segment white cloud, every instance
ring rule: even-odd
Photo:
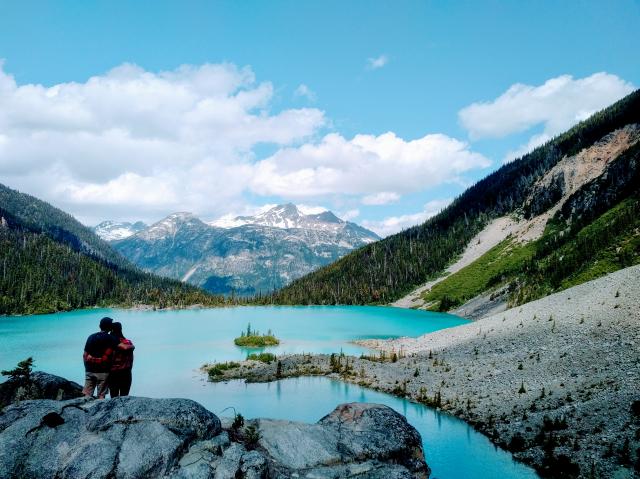
[[[259,206],[245,204],[239,209],[231,211],[209,222],[209,224],[216,226],[227,228],[238,226],[246,223],[242,221],[236,221],[236,218],[242,216],[255,216],[264,213],[278,205],[273,203]]]
[[[473,139],[488,138],[500,138],[515,133],[524,132],[538,125],[543,125],[543,131],[530,139],[527,143],[507,155],[508,159],[525,153],[571,127],[578,122],[587,118],[595,112],[611,104],[633,91],[636,87],[615,75],[601,72],[578,80],[567,74],[547,80],[544,84],[537,86],[515,84],[493,101],[474,103],[459,111],[459,121]]]
[[[169,72],[149,72],[128,63],[83,82],[72,82],[49,86],[34,84],[20,85],[0,66],[0,178],[3,183],[44,199],[76,215],[90,225],[106,219],[154,221],[173,211],[190,211],[209,219],[235,212],[248,215],[246,198],[265,196],[265,201],[299,201],[312,204],[354,205],[357,198],[365,204],[386,204],[398,200],[403,194],[458,180],[465,171],[490,166],[488,159],[472,151],[466,143],[439,133],[408,141],[390,132],[378,136],[362,134],[348,139],[334,132],[319,138],[319,134],[329,123],[321,109],[311,108],[271,111],[274,88],[269,82],[257,82],[250,68],[239,68],[231,64],[183,66]],[[256,158],[256,144],[274,144],[277,152],[264,159]],[[355,216],[356,209],[346,213]],[[321,207],[308,207],[311,212]]]
[[[382,192],[374,194],[363,197],[362,202],[365,205],[383,205],[395,202],[400,199],[400,195],[394,192]]]
[[[153,73],[127,63],[83,83],[69,82],[48,87],[36,84],[19,85],[0,65],[0,176],[10,185],[35,194],[71,211],[92,211],[91,220],[109,217],[126,209],[139,218],[156,217],[174,209],[189,209],[205,215],[218,213],[246,189],[246,179],[252,177],[253,147],[261,142],[284,146],[298,143],[314,135],[326,123],[323,111],[307,108],[271,112],[269,108],[274,89],[269,82],[257,83],[250,68],[239,68],[231,64],[182,66],[173,71]]]
[[[296,206],[301,213],[305,215],[309,215],[318,214],[325,212],[329,209],[328,208],[321,206],[302,204],[296,204]]]
[[[294,97],[298,97],[298,98],[302,97],[314,103],[317,99],[315,92],[309,88],[306,84],[300,84],[294,92]]]
[[[387,55],[381,55],[377,57],[372,57],[367,59],[367,65],[368,69],[375,70],[383,67],[388,63],[389,59]]]
[[[439,212],[451,203],[452,199],[444,199],[440,200],[433,200],[424,205],[424,210],[417,213],[388,217],[380,221],[370,221],[366,220],[361,222],[363,226],[375,232],[381,237],[385,237],[415,225],[422,223]]]
[[[256,163],[250,187],[254,193],[262,195],[276,195],[303,198],[346,194],[357,195],[377,195],[383,192],[395,192],[399,194],[422,190],[444,182],[453,181],[461,174],[472,169],[488,167],[491,163],[483,156],[469,150],[467,144],[442,134],[431,134],[415,140],[407,141],[390,132],[378,136],[368,135],[357,135],[350,140],[334,133],[327,135],[318,143],[308,143],[298,147],[281,149],[272,156]]]
[[[338,213],[338,217],[346,221],[350,221],[355,219],[356,218],[360,215],[360,213],[359,209],[351,209],[339,214]]]

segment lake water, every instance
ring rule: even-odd
[[[86,337],[97,330],[98,320],[106,314],[123,323],[123,331],[136,345],[132,394],[151,397],[182,397],[196,400],[215,413],[231,415],[225,408],[233,407],[247,418],[266,417],[314,422],[332,410],[340,403],[357,401],[383,403],[404,414],[422,435],[427,461],[432,469],[432,478],[537,478],[531,469],[513,461],[511,455],[493,446],[487,438],[476,432],[464,422],[426,407],[382,393],[321,377],[287,379],[267,384],[246,384],[241,381],[215,384],[207,382],[198,369],[205,362],[245,359],[247,351],[233,345],[233,339],[251,323],[252,328],[265,332],[270,328],[281,341],[281,345],[267,350],[276,354],[308,352],[321,353],[341,352],[359,355],[364,349],[349,343],[354,339],[416,336],[467,322],[452,315],[378,307],[241,307],[199,310],[167,311],[92,310],[24,317],[0,317],[0,369],[7,369],[28,356],[34,356],[36,368],[83,383],[82,353]]]

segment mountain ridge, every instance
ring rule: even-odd
[[[300,276],[335,260],[352,250],[378,240],[378,235],[354,223],[342,220],[330,211],[305,214],[295,205],[289,203],[275,206],[255,216],[241,216],[226,222],[224,227],[215,222],[206,223],[191,213],[184,212],[174,213],[129,237],[112,243],[113,247],[135,264],[148,271],[194,284],[214,293],[248,296],[266,294]]]
[[[574,156],[611,133],[628,125],[640,123],[640,89],[629,95],[520,158],[503,166],[469,188],[440,213],[425,222],[360,249],[331,264],[293,282],[268,298],[269,302],[284,304],[389,304],[442,273],[464,250],[471,240],[493,219],[516,213],[525,213],[523,206],[535,183],[564,158]],[[628,158],[628,165],[636,164],[637,158]],[[633,186],[633,179],[628,177],[625,181]],[[599,194],[606,195],[605,189],[601,188]],[[622,178],[623,171],[617,176]]]

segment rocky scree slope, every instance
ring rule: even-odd
[[[585,211],[595,218],[594,212],[605,211],[637,190],[637,156],[633,147],[640,141],[640,125],[630,124],[609,134],[599,141],[575,155],[563,158],[534,184],[520,213],[494,219],[479,233],[470,240],[462,255],[445,270],[444,274],[418,288],[408,295],[393,303],[393,306],[426,309],[439,307],[444,295],[436,293],[442,286],[437,287],[433,294],[428,293],[442,281],[456,285],[445,289],[455,290],[456,299],[449,297],[447,306],[451,308],[452,303],[469,302],[454,309],[454,314],[474,319],[506,309],[509,291],[503,287],[509,282],[516,281],[525,282],[527,278],[514,278],[513,272],[496,269],[493,274],[503,276],[482,287],[478,297],[471,298],[465,289],[463,276],[488,258],[499,244],[511,237],[514,247],[537,241],[532,250],[543,250],[545,243],[553,239],[554,232],[546,226],[569,224],[583,220]],[[514,248],[504,251],[504,256],[515,253],[522,248]],[[526,276],[528,271],[520,271],[521,276]],[[547,236],[541,240],[546,230]]]
[[[113,247],[134,263],[147,271],[194,284],[214,293],[242,295],[246,296],[269,293],[299,277],[334,261],[355,249],[379,239],[376,234],[353,223],[341,220],[329,211],[317,214],[303,214],[294,204],[278,205],[263,214],[252,217],[240,217],[222,222],[205,223],[190,213],[176,213],[123,240],[112,242]]]
[[[45,478],[57,477],[76,478],[145,478],[204,479],[212,477],[220,479],[260,479],[302,477],[393,479],[427,478],[430,471],[425,462],[419,433],[399,414],[384,405],[354,403],[341,405],[314,425],[262,419],[247,421],[245,426],[234,427],[229,420],[223,425],[218,417],[193,401],[185,399],[153,399],[133,397],[121,397],[107,400],[76,399],[65,401],[39,400],[22,402],[8,407],[0,415],[0,477]]]
[[[453,309],[454,314],[476,319],[544,296],[640,262],[640,126],[633,124],[615,131],[593,146],[580,152],[580,162],[574,157],[565,158],[535,185],[535,192],[528,197],[526,205],[533,210],[544,211],[538,215],[516,219],[503,217],[493,221],[467,247],[464,257],[468,251],[479,247],[482,235],[491,230],[496,234],[491,240],[483,244],[493,247],[462,268],[449,267],[450,275],[436,279],[424,287],[410,305],[445,311]],[[509,223],[507,228],[496,230],[495,226],[501,221]],[[536,206],[538,201],[546,202],[545,206]],[[552,204],[543,198],[554,197]],[[535,194],[544,191],[549,194]]]

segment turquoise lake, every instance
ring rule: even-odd
[[[314,422],[330,412],[339,403],[356,401],[383,403],[404,414],[422,435],[427,461],[432,470],[432,478],[538,478],[533,470],[515,462],[509,454],[497,448],[486,438],[458,419],[411,402],[361,387],[319,377],[287,379],[267,384],[248,384],[238,381],[216,384],[207,382],[197,368],[207,362],[245,359],[247,351],[233,345],[233,339],[251,323],[252,328],[265,333],[270,328],[281,341],[281,346],[266,349],[276,354],[307,352],[322,353],[341,352],[358,355],[366,350],[348,342],[356,339],[415,336],[466,323],[463,319],[444,314],[379,307],[238,307],[230,308],[172,311],[143,311],[95,309],[48,315],[16,317],[0,317],[0,369],[7,369],[28,356],[34,356],[37,369],[60,375],[80,383],[83,379],[82,353],[86,337],[97,330],[98,319],[107,315],[123,323],[124,334],[136,344],[132,395],[152,397],[181,397],[196,400],[213,412],[222,415],[232,415],[226,408],[233,407],[247,417],[266,417]]]

